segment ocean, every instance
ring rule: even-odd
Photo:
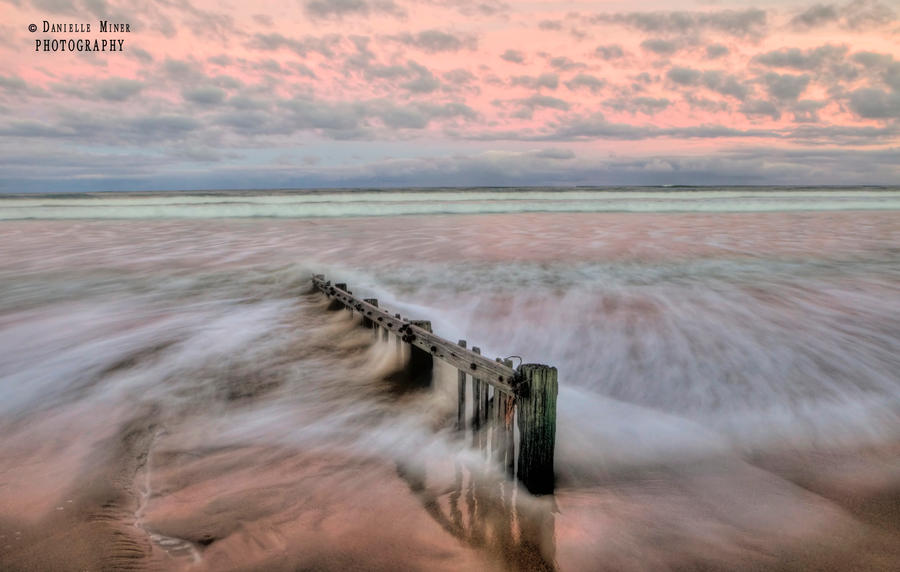
[[[735,188],[444,189],[117,193],[0,196],[0,565],[1,569],[368,570],[895,570],[900,568],[900,188]],[[405,317],[431,320],[435,334],[479,346],[487,357],[521,356],[526,363],[547,363],[559,369],[555,496],[534,497],[521,488],[454,427],[456,371],[439,364],[431,388],[409,389],[393,379],[408,357],[310,289],[316,272]]]

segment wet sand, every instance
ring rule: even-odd
[[[588,487],[562,487],[555,497],[533,498],[496,475],[460,470],[458,483],[433,487],[417,469],[407,472],[380,462],[270,448],[230,448],[214,450],[170,450],[146,417],[124,427],[106,462],[94,457],[67,491],[29,519],[4,518],[0,523],[0,568],[7,570],[631,570],[896,570],[900,559],[900,492],[896,481],[863,484],[853,480],[854,454],[835,466],[833,478],[817,477],[818,485],[791,481],[738,460],[633,474],[627,480]],[[34,508],[48,500],[17,495],[16,504]],[[21,514],[3,494],[3,515]],[[30,466],[37,474],[53,463],[36,462]]]
[[[702,460],[587,475],[562,472],[556,496],[533,498],[489,464],[411,455],[403,463],[339,450],[253,445],[203,445],[203,435],[212,430],[204,413],[174,416],[159,406],[107,411],[118,423],[84,419],[82,411],[56,411],[21,424],[0,447],[0,515],[0,570],[402,570],[896,570],[900,560],[900,448],[875,448],[805,456],[768,454],[752,457],[712,455]],[[264,385],[248,382],[241,390],[241,407],[267,395]],[[78,439],[65,431],[80,426],[92,439]],[[41,435],[56,434],[55,440],[34,440]]]
[[[784,570],[900,570],[900,463],[897,362],[897,288],[896,213],[775,213],[766,215],[684,216],[554,215],[293,221],[20,222],[0,229],[0,445],[0,570]],[[521,490],[453,430],[455,372],[437,372],[433,391],[398,386],[402,356],[308,290],[311,270],[339,273],[405,315],[431,318],[441,336],[470,338],[495,355],[511,349],[561,367],[557,495],[535,499]],[[389,243],[378,243],[385,223],[399,226]],[[530,236],[543,223],[545,240],[535,247]],[[322,260],[345,260],[345,267],[329,267]],[[485,290],[472,290],[474,278],[485,281]]]

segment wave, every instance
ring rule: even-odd
[[[20,196],[0,198],[0,220],[45,219],[171,219],[242,218],[318,218],[452,214],[555,212],[746,212],[864,210],[900,209],[900,190],[850,189],[789,189],[767,188],[718,190],[701,189],[685,190],[636,189],[630,190],[475,190],[295,192],[291,193],[272,191],[203,194],[181,193],[41,196]]]

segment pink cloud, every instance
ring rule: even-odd
[[[122,1],[88,5],[80,0],[22,1],[5,5],[13,30],[0,46],[0,102],[5,145],[51,150],[115,145],[124,152],[199,158],[231,154],[262,162],[292,146],[323,141],[344,156],[373,141],[395,142],[413,156],[422,145],[439,144],[475,151],[486,141],[497,151],[530,141],[570,144],[586,155],[615,149],[632,154],[702,152],[761,144],[774,149],[822,145],[866,149],[896,145],[900,139],[900,48],[897,11],[875,1],[866,13],[842,3],[815,13],[802,2],[771,10],[748,8],[740,1],[696,9],[695,3],[646,5],[634,12],[624,2],[547,4],[542,12],[533,3],[349,0],[333,3],[310,0],[289,5],[265,0],[224,9],[216,2],[146,3],[139,10]],[[124,39],[125,52],[45,52],[34,42],[45,39],[71,44],[70,40]],[[91,24],[91,32],[43,32],[44,21],[65,26]],[[129,33],[100,33],[99,20],[129,23]],[[120,125],[120,130],[86,128],[93,119]]]

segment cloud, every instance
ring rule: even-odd
[[[194,61],[190,61],[167,58],[162,64],[161,68],[164,74],[173,80],[179,81],[190,82],[195,81],[197,77],[203,77],[203,72],[201,66]]]
[[[692,37],[701,32],[709,30],[741,38],[761,37],[767,33],[767,16],[765,11],[758,9],[748,9],[740,11],[727,10],[708,12],[671,11],[667,12],[657,11],[608,14],[600,14],[588,18],[593,23],[607,23],[618,24],[654,34],[667,34]]]
[[[655,38],[653,39],[647,39],[640,43],[641,47],[658,55],[670,55],[681,49],[681,43],[674,41]]]
[[[358,15],[365,16],[372,14],[383,14],[398,17],[402,17],[406,15],[405,11],[391,0],[306,0],[303,5],[307,15],[313,18],[339,18]]]
[[[220,104],[224,101],[226,94],[225,90],[215,86],[207,85],[183,90],[182,95],[186,101],[201,105],[208,106]]]
[[[589,74],[580,73],[564,83],[569,90],[575,91],[581,89],[588,89],[593,93],[597,93],[606,85],[606,81]]]
[[[849,105],[853,112],[865,119],[893,119],[900,118],[900,93],[894,92],[887,92],[883,90],[872,88],[864,88],[853,91],[849,96]]]
[[[695,69],[683,67],[672,67],[667,73],[667,78],[678,85],[691,86],[699,84],[699,83],[704,74],[700,71]]]
[[[544,73],[537,76],[520,75],[511,77],[511,85],[516,86],[534,89],[547,88],[552,90],[558,88],[559,79],[558,75],[554,73]]]
[[[5,175],[0,181],[3,189],[9,192],[45,191],[49,189],[74,191],[292,187],[301,188],[346,187],[393,187],[446,186],[449,181],[461,186],[620,185],[702,184],[711,185],[781,184],[813,185],[830,184],[891,184],[900,177],[900,151],[823,149],[816,147],[785,150],[776,162],[771,161],[771,148],[760,146],[727,149],[700,155],[665,153],[618,157],[603,156],[563,157],[565,150],[508,151],[496,149],[475,153],[436,153],[431,156],[355,163],[352,167],[331,167],[298,161],[286,166],[268,165],[248,167],[208,168],[177,172],[169,171],[158,157],[141,154],[128,155],[46,150],[39,157],[30,149],[20,151],[0,149]],[[87,176],[75,178],[68,175],[74,171]]]
[[[704,97],[697,96],[687,91],[683,96],[686,103],[693,109],[699,109],[713,113],[726,112],[730,109],[728,102],[720,100],[714,100]]]
[[[561,20],[542,20],[538,26],[540,30],[557,31],[562,30],[563,26]]]
[[[638,112],[650,115],[654,114],[665,109],[671,105],[671,101],[665,98],[656,98],[640,96],[632,98],[621,98],[604,101],[604,105],[619,112],[627,112],[634,114]]]
[[[542,159],[561,160],[567,160],[574,159],[576,156],[574,152],[568,149],[548,148],[549,149],[544,149],[534,153],[534,157]]]
[[[291,38],[278,33],[257,33],[252,36],[246,45],[253,49],[265,51],[274,51],[284,48],[288,49],[301,56],[305,56],[312,51],[327,57],[334,57],[334,50],[342,39],[340,35],[334,34],[319,37],[307,36],[300,39]]]
[[[855,30],[864,30],[889,24],[895,22],[897,18],[897,14],[893,9],[882,3],[876,0],[854,0],[845,6],[842,11],[843,21],[845,27]]]
[[[464,103],[456,102],[439,103],[425,102],[410,102],[402,105],[387,99],[330,102],[308,97],[297,97],[277,102],[280,111],[266,115],[266,122],[273,121],[292,132],[299,130],[317,130],[324,136],[337,140],[368,139],[374,136],[379,123],[389,129],[424,129],[437,120],[452,120],[471,121],[478,117],[477,113]]]
[[[478,115],[469,107],[460,103],[452,103],[438,104],[419,102],[406,105],[400,105],[383,100],[376,100],[365,103],[364,108],[366,115],[370,115],[378,119],[387,127],[393,129],[424,129],[432,122],[438,119],[453,119],[474,120]]]
[[[794,116],[794,121],[800,123],[818,123],[820,120],[818,112],[827,105],[827,101],[801,100],[791,106],[790,110]]]
[[[551,129],[538,132],[530,132],[519,130],[500,133],[487,133],[475,138],[481,140],[495,140],[499,139],[533,141],[587,141],[599,139],[614,140],[640,140],[658,138],[690,139],[699,138],[707,139],[756,137],[779,138],[785,136],[777,131],[755,129],[743,130],[721,125],[702,125],[687,127],[662,128],[654,125],[636,125],[625,123],[616,123],[608,121],[600,111],[585,115],[568,115],[557,122]],[[663,102],[657,102],[656,106],[662,106]]]
[[[95,86],[97,95],[104,100],[118,102],[124,101],[137,94],[143,89],[144,84],[140,81],[123,78],[110,78],[99,82]]]
[[[728,47],[722,44],[711,44],[706,47],[706,57],[709,59],[717,59],[724,56],[728,55],[730,51]]]
[[[43,12],[69,14],[77,14],[79,9],[73,0],[32,0],[32,5],[37,9]]]
[[[419,49],[427,53],[456,52],[464,49],[473,50],[477,48],[477,39],[474,35],[460,34],[454,34],[433,29],[429,29],[415,34],[405,33],[393,36],[388,36],[388,39]]]
[[[200,37],[205,37],[221,41],[226,41],[230,38],[242,35],[243,31],[235,26],[232,18],[229,14],[219,11],[210,11],[197,8],[189,0],[182,0],[171,3],[172,8],[181,13],[183,25],[189,28],[194,35]],[[126,13],[110,17],[114,21],[127,21],[130,15]],[[104,0],[93,0],[98,3]]]
[[[624,52],[621,46],[617,44],[611,44],[607,45],[603,45],[596,47],[594,54],[604,60],[610,60],[622,58],[624,56]]]
[[[767,116],[774,120],[780,119],[781,113],[778,107],[771,101],[755,99],[751,99],[743,102],[739,108],[739,111],[748,117],[752,117]]]
[[[667,73],[667,78],[674,83],[681,86],[702,86],[722,95],[730,96],[743,101],[749,94],[750,90],[738,76],[726,73],[720,70],[708,70],[702,71],[685,67],[672,67]]]
[[[500,57],[504,60],[512,63],[516,63],[520,64],[524,63],[525,59],[523,52],[517,50],[507,49]]]
[[[147,51],[139,47],[135,46],[131,46],[128,51],[129,56],[133,57],[143,63],[150,63],[154,61],[154,56]]]
[[[344,65],[345,73],[360,73],[368,82],[385,82],[390,87],[394,87],[415,93],[430,93],[442,87],[440,80],[426,67],[413,60],[409,60],[404,64],[397,63],[386,65],[372,61],[374,55],[367,51],[346,58]]]
[[[269,15],[265,14],[254,14],[252,17],[254,21],[262,26],[267,27],[274,27],[274,22],[273,18]]]
[[[874,127],[870,126],[829,125],[825,126],[817,125],[803,125],[795,128],[786,134],[790,138],[801,143],[813,143],[827,146],[832,148],[836,146],[863,145],[867,146],[876,143],[887,143],[895,140],[900,133],[897,126]],[[849,157],[857,150],[844,148],[836,152],[845,151]]]
[[[851,59],[856,62],[868,68],[886,67],[893,63],[894,59],[891,54],[866,51],[854,53]]]
[[[429,93],[438,89],[442,85],[430,70],[414,61],[410,61],[407,65],[410,70],[414,74],[414,78],[406,82],[399,84],[402,88],[414,93]]]
[[[816,4],[796,15],[791,19],[790,24],[796,28],[804,30],[821,26],[839,20],[839,15],[836,6],[832,5]]]
[[[208,57],[207,61],[213,64],[224,67],[226,66],[230,66],[233,62],[232,58],[226,54],[218,54],[220,55]]]
[[[200,129],[202,125],[199,121],[189,116],[171,113],[136,117],[126,122],[126,129],[125,136],[138,136],[140,141],[180,139],[191,132]]]
[[[444,73],[443,78],[448,82],[452,84],[459,85],[468,84],[473,82],[477,79],[475,75],[467,70],[460,68],[458,68]]]
[[[570,108],[569,103],[561,99],[550,96],[538,94],[536,94],[527,98],[516,100],[516,103],[522,106],[530,109],[541,108],[548,108],[566,111]]]
[[[453,34],[436,30],[425,30],[416,34],[405,33],[387,37],[392,40],[421,50],[430,54],[435,54],[441,52],[457,52],[464,49],[473,50],[478,47],[478,41],[475,36],[468,34]]]
[[[830,4],[816,4],[797,14],[791,19],[790,24],[796,29],[805,31],[835,23],[846,29],[855,30],[865,30],[887,25],[897,20],[897,14],[894,9],[877,0],[854,0],[844,5]]]
[[[550,66],[559,71],[569,71],[577,69],[583,69],[587,67],[585,64],[571,60],[570,58],[563,56],[549,58],[549,62]]]
[[[0,87],[4,90],[13,92],[26,90],[27,86],[26,82],[20,77],[15,75],[5,76],[0,75]]]
[[[509,5],[501,0],[418,0],[421,2],[441,7],[450,10],[455,10],[466,16],[479,18],[490,17],[504,17],[510,8]]]
[[[845,45],[837,45],[827,44],[819,47],[810,49],[790,48],[784,48],[759,54],[752,58],[751,62],[771,67],[793,69],[803,71],[815,71],[822,68],[827,64],[844,60],[849,48]]]
[[[782,75],[773,72],[765,74],[762,79],[770,96],[779,100],[796,100],[806,89],[810,82],[810,76],[806,75],[794,75],[786,74]]]
[[[643,138],[640,134],[643,129],[624,124],[609,123],[601,112],[596,112],[586,116],[576,116],[567,118],[549,134],[544,137],[549,139],[560,140],[572,140],[606,138],[621,139],[638,139]]]
[[[874,74],[878,79],[895,91],[900,92],[900,61],[895,60],[891,54],[887,54],[874,52],[858,52],[851,57],[853,61],[863,66],[869,74]]]

